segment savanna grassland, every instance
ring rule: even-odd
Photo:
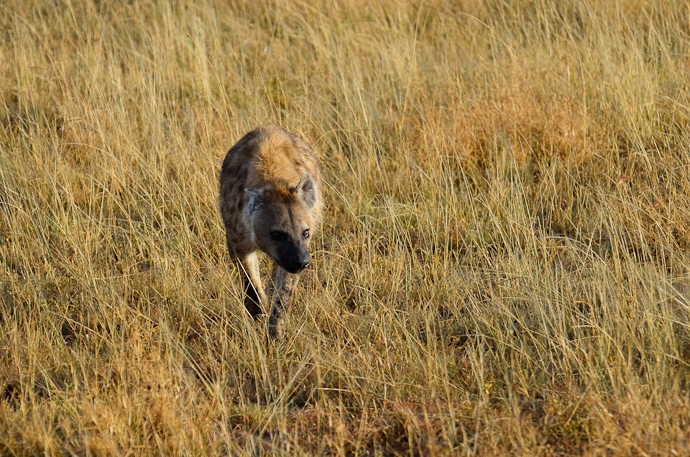
[[[3,0],[0,12],[0,455],[687,455],[690,451],[690,10],[683,1],[525,0],[392,1],[132,1]],[[255,322],[244,312],[239,274],[230,264],[217,207],[218,175],[225,152],[248,130],[265,123],[279,124],[311,142],[321,159],[325,183],[326,215],[280,342],[268,343],[264,321]]]

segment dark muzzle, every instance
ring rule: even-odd
[[[310,263],[310,256],[308,251],[304,247],[289,242],[279,253],[279,265],[287,271],[294,274],[300,272],[308,267]]]
[[[285,265],[284,267],[288,272],[293,273],[298,273],[305,269],[309,266],[310,262],[309,259],[305,259],[307,260],[300,261],[298,260]]]

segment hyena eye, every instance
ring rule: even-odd
[[[270,236],[272,240],[277,241],[285,241],[287,238],[287,234],[284,232],[275,230],[270,232]]]
[[[302,234],[303,238],[305,238],[305,239],[310,237],[310,231],[309,229],[305,229]]]

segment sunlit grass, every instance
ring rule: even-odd
[[[45,1],[5,2],[0,21],[0,448],[2,454],[151,455],[506,455],[682,455],[688,449],[690,350],[690,232],[690,86],[690,9],[678,1],[592,1],[330,2],[133,1],[129,3]],[[321,159],[326,189],[325,219],[280,342],[268,343],[263,322],[254,322],[244,313],[238,272],[230,266],[216,205],[219,168],[225,153],[245,132],[265,122],[281,125],[311,142]]]

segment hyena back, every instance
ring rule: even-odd
[[[230,149],[223,163],[220,178],[219,210],[225,226],[228,251],[241,271],[245,293],[244,304],[249,313],[255,317],[263,312],[268,303],[261,281],[257,253],[262,250],[274,263],[274,292],[268,325],[269,335],[274,338],[280,336],[282,319],[289,304],[300,274],[310,263],[309,245],[312,233],[320,221],[322,204],[320,192],[321,178],[317,157],[309,145],[294,135],[278,127],[266,126],[249,132]]]

